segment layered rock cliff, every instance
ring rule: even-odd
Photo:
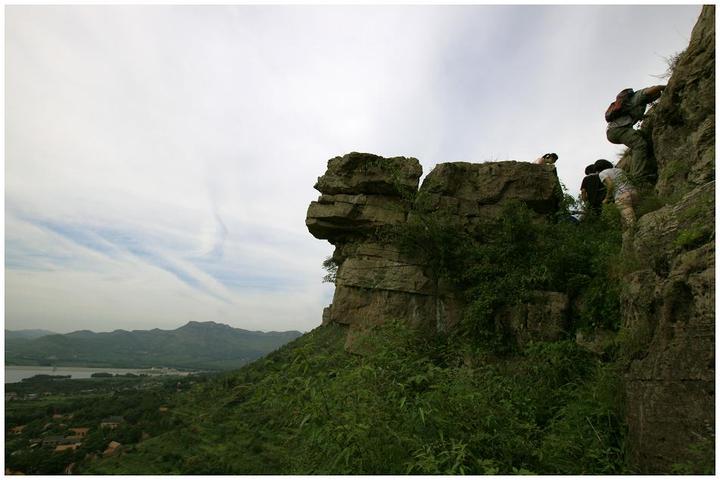
[[[640,216],[636,226],[625,233],[620,280],[622,284],[621,327],[616,337],[622,350],[630,463],[638,472],[667,474],[680,463],[691,461],[699,450],[714,450],[715,401],[714,336],[715,319],[714,170],[715,6],[705,6],[686,50],[679,56],[666,90],[641,127],[653,141],[659,172],[654,194],[662,207]],[[356,337],[367,327],[396,319],[431,332],[451,329],[463,315],[465,306],[452,287],[438,280],[422,261],[408,256],[382,233],[391,227],[406,224],[425,212],[440,210],[465,232],[474,235],[510,201],[521,201],[541,220],[558,209],[560,187],[554,167],[512,161],[475,164],[461,162],[438,164],[417,189],[422,170],[416,158],[385,158],[358,152],[329,160],[327,171],[314,187],[323,195],[308,208],[307,227],[315,237],[328,240],[336,247],[331,261],[337,266],[335,298],[323,315],[323,322],[350,326],[346,347],[352,350]],[[556,340],[566,331],[573,310],[564,292],[537,292],[516,308],[497,313],[497,321],[505,323],[520,345],[533,340]]]
[[[331,322],[350,326],[347,347],[351,349],[358,334],[368,327],[392,320],[398,320],[429,331],[442,331],[456,324],[462,316],[463,306],[459,296],[448,286],[439,281],[418,258],[411,258],[383,236],[385,228],[399,225],[427,211],[440,211],[455,224],[469,232],[481,227],[483,221],[498,216],[503,205],[511,201],[521,201],[540,217],[556,210],[559,204],[560,186],[554,166],[511,161],[476,164],[461,162],[439,164],[425,179],[418,191],[418,183],[423,169],[415,158],[386,158],[364,153],[352,153],[329,161],[327,170],[314,187],[323,194],[309,206],[306,223],[310,232],[317,238],[329,240],[336,247],[331,259],[337,267],[333,302],[323,313],[323,323]],[[558,324],[564,321],[568,301],[563,294],[538,292],[536,303],[551,304],[545,310],[551,313],[552,321],[533,309],[529,312],[512,312],[507,316],[515,327],[524,331],[524,338],[535,332],[539,337],[547,336],[548,329],[540,328],[538,322]],[[527,327],[526,317],[531,317],[531,326]]]
[[[632,458],[647,473],[668,472],[673,465],[687,458],[692,448],[712,449],[714,444],[715,406],[715,243],[714,206],[715,190],[714,173],[715,145],[715,6],[705,6],[694,29],[689,46],[679,57],[673,73],[661,98],[644,123],[643,129],[651,135],[658,164],[657,197],[669,204],[640,218],[636,229],[624,247],[630,272],[624,278],[626,287],[623,299],[623,333],[634,344],[633,359],[626,375],[627,417]]]

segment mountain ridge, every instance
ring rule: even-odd
[[[202,322],[192,321],[174,330],[128,330],[119,329],[109,332],[95,332],[88,330],[80,330],[63,334],[53,334],[31,339],[18,339],[6,336],[6,365],[68,365],[130,367],[166,366],[180,368],[219,370],[238,367],[263,356],[302,334],[298,331],[273,332],[249,331],[214,322]]]

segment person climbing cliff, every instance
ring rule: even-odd
[[[597,216],[601,213],[603,200],[605,196],[606,192],[605,186],[600,179],[596,169],[595,164],[590,164],[585,169],[585,174],[581,186],[581,199],[585,205],[585,219]]]
[[[635,224],[635,217],[634,208],[637,198],[637,193],[622,169],[613,166],[608,160],[600,159],[595,162],[594,166],[600,180],[604,185],[606,190],[605,197],[602,202],[609,203],[612,199],[618,207],[625,227],[629,227]]]
[[[659,98],[666,85],[658,85],[635,91],[630,88],[622,90],[617,96],[615,101],[610,104],[605,114],[605,118],[608,123],[606,132],[607,138],[612,144],[624,144],[632,150],[632,155],[628,175],[640,184],[654,184],[657,178],[657,164],[651,153],[650,140],[643,132],[633,128],[634,124],[643,119],[647,105]]]

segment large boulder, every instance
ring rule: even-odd
[[[334,243],[344,237],[356,237],[362,234],[371,234],[381,227],[405,222],[408,211],[408,202],[398,197],[360,194],[353,195],[343,194],[321,195],[317,201],[311,203],[307,212],[306,225],[312,235],[320,239],[327,239]]]
[[[538,213],[550,213],[556,211],[562,198],[561,190],[555,167],[551,165],[541,165],[524,162],[510,161],[479,163],[458,162],[438,164],[427,176],[420,189],[420,194],[433,199],[432,207],[440,206],[463,216],[480,215],[486,207],[496,207],[513,200],[522,202]]]
[[[365,236],[371,236],[381,227],[405,222],[410,206],[410,201],[417,189],[422,169],[417,159],[403,157],[385,158],[371,154],[354,152],[343,156],[329,160],[326,173],[319,178],[315,186],[322,194],[317,201],[311,203],[307,211],[306,225],[313,236],[320,239],[326,239],[335,244],[346,242]]]
[[[557,210],[561,197],[560,186],[554,166],[511,161],[477,164],[464,162],[439,164],[426,178],[419,193],[417,187],[422,170],[417,159],[403,157],[387,158],[361,153],[353,153],[329,160],[327,170],[314,187],[323,194],[308,209],[306,224],[312,236],[330,241],[336,247],[332,259],[336,267],[334,301],[323,313],[323,324],[335,323],[349,326],[346,347],[351,350],[367,328],[395,319],[427,331],[444,331],[456,325],[464,315],[464,303],[448,282],[434,276],[418,258],[411,258],[392,244],[391,236],[385,236],[387,228],[404,224],[413,216],[441,211],[448,220],[472,233],[472,228],[499,215],[507,202],[520,201],[529,206],[539,218]],[[568,301],[561,293],[545,292],[535,296],[532,303],[512,312],[510,321],[520,343],[557,338],[563,330]]]
[[[336,157],[328,161],[328,167],[326,173],[319,178],[314,188],[324,194],[334,195],[339,194],[348,194],[352,195],[360,193],[379,195],[400,196],[409,191],[413,193],[417,190],[419,179],[422,174],[422,167],[416,158],[398,157],[388,158],[366,153],[353,152],[341,157]]]

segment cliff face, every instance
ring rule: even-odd
[[[624,374],[629,460],[631,467],[645,473],[669,473],[675,465],[696,462],[698,449],[709,459],[714,448],[715,252],[714,200],[715,6],[705,6],[686,50],[679,58],[664,93],[641,127],[652,138],[658,166],[658,180],[654,193],[665,206],[640,217],[635,227],[624,234],[620,281],[622,285],[620,342],[621,356],[628,359]],[[506,202],[521,201],[540,219],[559,208],[559,184],[554,167],[513,161],[476,164],[462,162],[439,164],[417,189],[422,170],[416,159],[400,157],[387,159],[369,154],[354,153],[328,161],[328,169],[315,186],[322,194],[308,209],[307,225],[312,235],[335,244],[336,289],[332,304],[324,311],[323,322],[350,326],[346,348],[353,349],[357,335],[367,327],[396,319],[431,332],[452,328],[463,316],[465,306],[452,288],[435,279],[424,263],[408,256],[382,234],[386,228],[406,224],[426,212],[440,210],[471,236],[484,226],[484,221],[498,216]],[[564,292],[535,292],[519,307],[497,313],[496,320],[513,333],[519,345],[534,340],[557,340],[567,329],[572,309]]]
[[[715,162],[715,6],[705,6],[693,30],[688,48],[678,57],[667,86],[656,106],[649,113],[644,128],[650,132],[659,169],[656,190],[660,195],[667,196],[683,193],[714,180]]]
[[[317,238],[326,239],[336,246],[332,261],[337,265],[336,288],[332,304],[323,313],[323,323],[331,322],[350,326],[347,345],[352,350],[356,337],[367,327],[395,319],[429,331],[443,330],[457,323],[463,312],[462,302],[452,289],[438,281],[417,258],[410,258],[383,236],[383,229],[404,223],[423,212],[441,210],[449,219],[469,232],[479,227],[482,221],[498,216],[503,205],[510,201],[522,201],[539,216],[555,211],[559,203],[559,181],[554,167],[513,161],[476,164],[461,162],[439,164],[427,177],[418,191],[418,184],[422,171],[417,159],[403,157],[385,158],[363,153],[352,153],[329,160],[327,172],[320,178],[315,186],[323,195],[309,206],[306,223],[310,232]],[[555,325],[564,322],[568,301],[560,292],[554,295],[538,292],[538,302],[552,304],[545,309],[552,318],[515,311],[508,315],[516,326],[523,329],[523,338],[530,338],[533,331],[542,336],[559,328],[539,328],[538,322]]]
[[[635,268],[625,276],[626,289],[622,309],[624,335],[635,345],[634,357],[626,376],[627,416],[631,454],[636,464],[646,473],[668,472],[671,466],[688,458],[690,445],[712,450],[714,443],[715,371],[714,367],[715,289],[714,199],[715,195],[714,168],[715,10],[715,6],[705,6],[694,30],[689,47],[681,56],[665,91],[642,128],[651,133],[659,169],[656,191],[660,199],[671,200],[670,204],[639,219],[636,230],[624,246],[626,257]]]

